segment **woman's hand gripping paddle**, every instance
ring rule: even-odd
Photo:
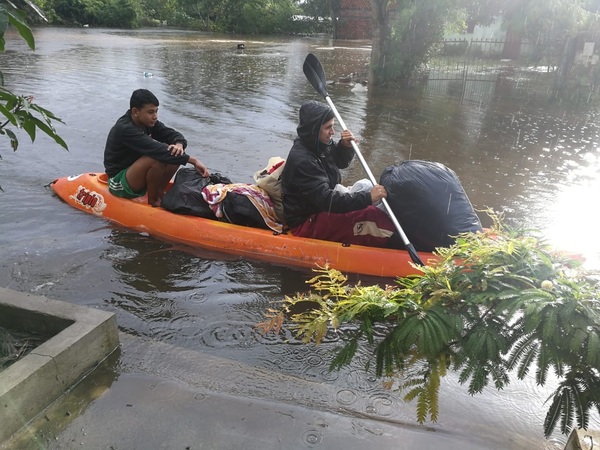
[[[303,71],[308,80],[318,93],[322,95],[330,107],[343,130],[347,129],[345,124],[328,94],[326,86],[326,76],[323,68],[317,57],[310,52],[307,56],[303,65]],[[421,266],[425,265],[423,264],[414,247],[409,241],[407,237],[385,198],[383,198],[382,202],[396,229],[401,237],[406,249],[414,263]],[[357,145],[354,141],[351,141],[352,146],[363,168],[367,174],[369,179],[373,185],[377,184],[376,180],[371,171]]]

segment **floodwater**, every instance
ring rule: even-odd
[[[266,309],[286,295],[304,288],[308,273],[269,264],[199,251],[122,229],[65,205],[45,186],[57,177],[102,169],[104,139],[115,120],[127,110],[130,93],[140,86],[152,90],[161,101],[159,118],[188,137],[188,152],[236,182],[252,182],[252,175],[272,156],[286,156],[295,135],[297,109],[304,100],[319,98],[301,72],[306,53],[316,53],[331,80],[352,73],[364,73],[369,59],[369,43],[332,41],[325,38],[274,38],[222,36],[170,30],[37,29],[35,54],[14,35],[7,35],[7,52],[0,56],[0,64],[8,89],[30,95],[65,121],[56,128],[69,145],[68,153],[40,133],[33,146],[22,132],[18,151],[13,153],[5,139],[0,155],[0,286],[115,312],[120,330],[130,337],[169,345],[172,353],[195,351],[331,386],[337,393],[327,407],[381,418],[414,425],[414,405],[407,405],[362,369],[367,355],[341,372],[328,373],[329,352],[341,338],[333,333],[321,347],[303,345],[288,334],[279,337],[259,335],[254,328]],[[600,148],[599,108],[587,105],[573,106],[536,97],[522,84],[508,80],[484,98],[459,101],[450,88],[444,96],[408,92],[373,96],[351,84],[333,84],[328,91],[349,128],[359,137],[361,150],[376,177],[388,165],[407,159],[437,160],[455,170],[476,209],[492,208],[504,212],[508,221],[538,230],[556,247],[583,254],[591,267],[598,266],[600,243],[595,225],[600,187]],[[539,388],[530,377],[501,392],[491,389],[471,398],[452,376],[442,387],[440,420],[426,428],[463,436],[466,443],[481,442],[481,448],[561,449],[567,439],[559,434],[543,439],[544,402],[553,387]],[[124,345],[120,358],[111,369],[116,374],[145,371]],[[246,391],[277,402],[282,392],[269,392],[269,383],[262,380]],[[358,162],[344,172],[347,185],[365,176]],[[295,402],[301,404],[312,395],[289,385]],[[237,42],[245,42],[245,50],[237,50]],[[177,363],[169,369],[177,375]],[[596,417],[590,425],[599,428]]]

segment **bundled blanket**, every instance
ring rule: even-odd
[[[278,233],[283,232],[283,226],[280,222],[275,211],[273,203],[266,191],[256,185],[240,183],[225,184],[224,183],[206,185],[202,190],[202,196],[213,212],[218,219],[227,219],[233,223],[237,223],[240,221],[231,218],[235,216],[243,215],[249,222],[244,224],[260,226],[262,221],[269,228]],[[236,204],[241,206],[241,203],[231,202],[227,204],[228,194],[230,194],[247,199],[254,207],[256,211],[244,209],[240,206],[236,212]],[[256,214],[260,216],[259,220]]]

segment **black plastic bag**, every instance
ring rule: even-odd
[[[474,232],[482,230],[481,223],[457,176],[452,170],[440,163],[417,160],[412,160],[386,167],[380,178],[380,184],[384,186],[388,192],[387,201],[411,243],[420,251],[431,251],[438,247],[446,247],[454,243],[454,237],[463,232]]]
[[[209,205],[202,196],[202,189],[209,184],[232,184],[231,180],[219,173],[214,173],[207,177],[203,177],[193,168],[182,168],[177,173],[172,186],[162,199],[161,207],[175,213],[197,216],[216,220],[216,217]]]
[[[221,206],[223,214],[223,221],[239,225],[268,229],[264,219],[256,207],[247,196],[233,192],[228,192],[226,196],[221,203]]]

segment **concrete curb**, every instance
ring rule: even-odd
[[[4,442],[64,393],[117,348],[119,341],[116,318],[115,314],[2,288],[0,288],[0,325],[9,329],[39,331],[54,335],[35,349],[0,373],[0,443]]]

